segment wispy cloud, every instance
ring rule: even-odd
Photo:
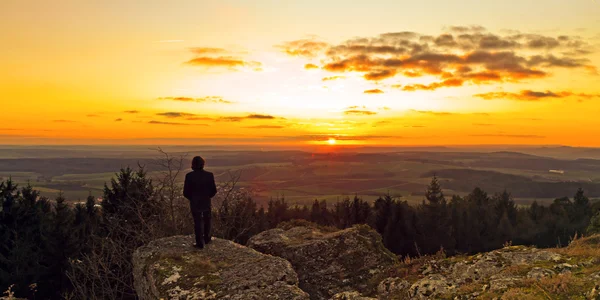
[[[345,116],[346,115],[361,115],[366,116],[371,115],[375,115],[378,113],[376,112],[375,112],[367,110],[361,110],[352,109],[344,111]]]
[[[175,118],[192,117],[196,115],[194,114],[182,112],[164,112],[162,113],[157,113],[156,115],[165,117],[170,118]]]
[[[134,110],[126,110],[128,111],[124,111],[124,113],[132,114],[136,114],[140,113],[140,111]]]
[[[326,77],[322,78],[322,81],[330,81],[334,80],[343,79],[346,77],[344,76],[328,76],[330,77]]]
[[[313,39],[301,39],[299,40],[291,41],[275,46],[275,47],[280,49],[289,55],[294,56],[314,57],[316,56],[328,48],[329,45],[327,43]]]
[[[261,70],[262,63],[255,61],[247,60],[241,57],[228,55],[231,52],[221,48],[205,47],[197,47],[189,49],[195,55],[195,57],[185,62],[186,65],[208,68],[222,68],[234,71],[239,70],[243,68],[257,71]]]
[[[367,94],[383,94],[384,92],[382,90],[378,89],[368,89],[370,90],[366,90],[362,93]]]
[[[566,91],[555,92],[549,91],[543,91],[523,90],[519,93],[505,92],[495,92],[476,94],[473,96],[487,100],[502,99],[506,99],[520,101],[540,101],[546,99],[559,98],[572,97],[576,97],[589,99],[591,98],[600,97],[600,94],[572,93],[574,92]]]
[[[227,100],[220,96],[208,96],[196,98],[192,97],[187,97],[180,96],[176,97],[160,97],[157,99],[162,100],[167,100],[185,102],[211,103],[229,104],[233,104],[234,102]]]
[[[165,125],[180,126],[209,126],[206,124],[192,124],[188,123],[170,122],[166,122],[160,121],[152,120],[147,123],[149,124]]]
[[[305,64],[304,68],[308,70],[312,69],[316,69],[320,68],[316,65],[311,63],[307,64]]]

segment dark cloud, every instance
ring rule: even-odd
[[[344,110],[344,114],[349,115],[362,115],[366,116],[369,115],[374,115],[378,113],[376,112],[365,110],[350,109],[345,111]]]
[[[140,112],[136,110],[127,110],[129,111],[124,111],[124,113],[132,114],[136,114]]]
[[[523,90],[519,93],[503,92],[492,92],[473,95],[476,97],[481,98],[487,100],[502,99],[506,99],[520,101],[539,101],[545,99],[551,98],[555,98],[576,97],[590,99],[588,98],[600,97],[600,94],[575,93],[568,91],[555,92],[549,91],[541,91]]]
[[[231,116],[221,117],[217,120],[219,121],[234,122],[239,122],[245,120],[271,120],[278,119],[277,117],[269,115],[261,114],[250,114],[246,116]]]
[[[378,89],[372,89],[368,90],[366,90],[365,89],[364,94],[383,94],[384,92],[382,90]]]
[[[122,118],[118,118],[114,120],[117,122],[119,122],[123,120]]]
[[[156,115],[165,117],[170,118],[176,118],[191,117],[195,116],[194,114],[182,112],[165,112],[161,113],[157,113]]]
[[[223,99],[223,97],[219,96],[207,96],[198,98],[188,97],[160,97],[157,99],[162,100],[168,100],[186,102],[210,103],[232,104],[234,102]]]
[[[185,123],[173,122],[169,122],[157,121],[153,120],[148,122],[150,124],[166,125],[179,126],[209,126],[206,124],[193,124]]]
[[[275,119],[275,117],[270,115],[258,114],[251,114],[245,117],[247,119]]]
[[[380,81],[401,76],[417,78],[428,76],[438,78],[437,82],[431,84],[409,85],[403,89],[407,91],[432,90],[443,87],[457,87],[467,84],[487,84],[503,82],[518,82],[550,76],[552,70],[560,68],[565,69],[581,68],[596,73],[596,69],[590,65],[590,60],[581,56],[592,53],[593,49],[589,43],[577,36],[550,36],[538,34],[526,34],[515,32],[496,34],[488,32],[482,26],[451,26],[448,32],[435,36],[431,36],[410,32],[385,33],[374,37],[361,37],[352,39],[336,45],[328,45],[324,43],[313,44],[309,39],[286,44],[285,50],[289,55],[314,56],[322,53],[322,70],[339,73],[350,72],[361,74],[368,81]]]

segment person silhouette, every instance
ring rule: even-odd
[[[190,202],[190,207],[194,222],[195,242],[195,247],[201,249],[207,244],[211,242],[211,198],[215,196],[217,192],[213,174],[204,170],[205,161],[201,156],[197,156],[192,159],[191,167],[192,171],[186,174],[184,185],[183,194]]]

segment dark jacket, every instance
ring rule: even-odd
[[[211,209],[211,198],[214,197],[217,192],[213,173],[202,170],[196,170],[186,174],[183,194],[190,202],[192,210],[201,211],[206,211]]]

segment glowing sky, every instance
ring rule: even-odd
[[[475,0],[365,1],[309,0],[133,1],[90,1],[68,0],[44,1],[2,0],[0,4],[0,144],[263,144],[296,145],[320,143],[382,145],[557,144],[580,146],[600,146],[600,2],[590,0]]]

